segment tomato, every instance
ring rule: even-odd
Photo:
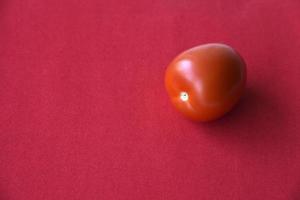
[[[189,118],[196,121],[208,121],[215,120],[231,110],[241,97],[246,83],[246,65],[242,57],[232,48],[224,44],[212,43],[198,46],[187,50],[177,56],[170,64],[167,68],[165,76],[165,86],[172,102],[175,108]]]

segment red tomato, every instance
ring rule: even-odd
[[[246,64],[238,53],[232,48],[223,44],[212,43],[198,46],[185,51],[179,55],[171,62],[166,71],[165,78],[165,85],[168,93],[173,104],[179,111],[192,120],[201,121],[208,121],[216,119],[222,116],[233,108],[240,98],[245,87],[246,81]]]

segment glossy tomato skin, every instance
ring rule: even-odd
[[[216,43],[211,43],[198,46],[187,50],[177,56],[170,64],[167,68],[165,76],[165,85],[171,101],[176,108],[187,117],[196,121],[209,121],[214,120],[222,116],[232,109],[235,104],[237,103],[241,96],[245,87],[246,81],[246,65],[243,59],[234,49],[227,45]]]

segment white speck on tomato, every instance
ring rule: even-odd
[[[180,99],[183,101],[188,101],[189,97],[188,93],[186,92],[181,92],[180,95]]]

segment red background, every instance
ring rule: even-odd
[[[150,1],[48,0],[0,0],[0,200],[72,199],[171,200],[197,199],[206,200],[300,200],[300,194],[300,93],[300,2],[296,0],[273,0],[225,1],[221,0],[199,1],[159,0]],[[164,88],[164,72],[167,65],[177,54],[186,49],[206,42],[223,42],[236,48],[244,57],[248,65],[248,89],[242,100],[234,110],[223,118],[212,123],[198,124],[186,120],[172,108]]]

